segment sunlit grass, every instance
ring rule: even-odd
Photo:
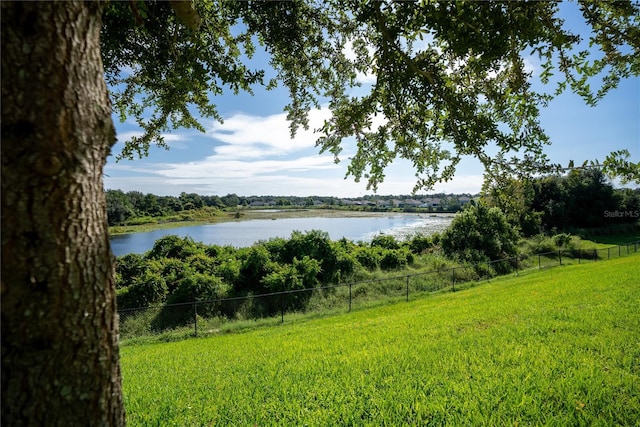
[[[640,254],[605,262],[561,267],[532,273],[519,277],[500,278],[460,292],[439,294],[422,299],[311,320],[302,319],[244,333],[150,345],[132,345],[121,348],[125,399],[129,425],[382,425],[637,425],[640,409]]]

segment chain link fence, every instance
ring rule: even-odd
[[[598,249],[565,249],[532,255],[514,257],[483,263],[444,268],[413,274],[312,288],[212,300],[119,310],[120,326],[120,338],[124,340],[152,335],[165,334],[167,338],[213,334],[236,327],[250,327],[260,320],[274,323],[284,322],[285,316],[293,318],[297,315],[311,313],[348,312],[357,307],[366,307],[381,301],[400,300],[408,301],[425,294],[444,291],[454,291],[498,276],[512,273],[523,274],[532,271],[564,265],[590,263],[627,256],[640,251],[640,241]]]

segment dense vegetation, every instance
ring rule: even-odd
[[[221,197],[217,196],[202,196],[194,193],[188,194],[183,192],[179,197],[169,196],[160,196],[152,194],[144,194],[138,191],[131,191],[126,193],[120,190],[107,190],[105,194],[107,207],[107,219],[110,226],[128,223],[141,223],[148,222],[151,217],[172,216],[187,212],[205,208],[221,209],[227,207],[236,207],[239,203],[239,198],[233,194]],[[186,220],[189,216],[175,217],[176,220]]]
[[[640,218],[640,188],[630,189],[614,189],[600,169],[575,169],[564,175],[550,175],[528,180],[510,179],[506,181],[486,183],[484,188],[485,200],[492,206],[499,207],[507,216],[510,222],[525,236],[531,236],[540,233],[554,233],[558,231],[576,232],[582,229],[605,228],[621,224],[635,224]]]
[[[174,425],[508,425],[636,425],[640,411],[640,348],[640,317],[637,280],[640,275],[640,255],[610,261],[541,271],[522,276],[498,279],[463,292],[447,293],[402,303],[312,320],[294,322],[250,332],[151,345],[125,345],[122,349],[123,388],[130,426]]]
[[[390,236],[379,236],[370,243],[356,243],[343,239],[336,242],[329,239],[328,233],[315,230],[304,233],[294,232],[289,239],[277,238],[258,243],[248,248],[199,244],[190,238],[182,238],[172,235],[159,239],[151,250],[144,255],[130,254],[119,258],[117,268],[118,303],[120,308],[133,308],[144,307],[154,304],[172,304],[203,300],[271,293],[280,291],[309,289],[366,275],[370,271],[384,271],[395,270],[413,263],[416,254],[433,245],[431,239],[417,238],[405,244],[398,243]],[[284,307],[271,305],[269,299],[257,304],[252,304],[250,317],[270,316]],[[309,294],[301,294],[287,299],[284,309],[293,310],[304,308]],[[216,312],[216,307],[211,307],[209,315],[236,316],[235,310],[248,308],[228,306],[218,308],[223,312]],[[165,318],[158,327],[174,326],[190,319],[175,319]]]

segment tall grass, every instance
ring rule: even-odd
[[[637,425],[640,413],[640,254],[605,262],[570,266],[536,272],[517,278],[500,278],[462,292],[439,294],[423,299],[307,321],[300,320],[244,333],[152,345],[130,345],[122,348],[123,386],[129,425],[445,425]]]

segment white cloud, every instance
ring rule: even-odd
[[[268,116],[254,116],[243,114],[237,114],[224,120],[223,124],[215,122],[208,133],[212,138],[225,144],[214,148],[216,156],[220,158],[229,159],[263,158],[267,156],[276,156],[289,154],[313,147],[319,135],[315,134],[313,130],[321,127],[325,119],[330,118],[330,111],[326,108],[319,110],[312,110],[309,114],[309,129],[299,129],[292,140],[285,112]]]
[[[530,73],[531,73],[532,77],[534,77],[538,74],[539,66],[539,59],[533,56],[528,56],[523,58],[525,72]]]
[[[188,136],[181,134],[170,133],[160,134],[164,139],[166,143],[170,143],[172,147],[180,148],[184,148],[184,144],[179,144],[180,142],[184,142],[188,140]],[[140,130],[133,130],[131,131],[123,132],[116,134],[117,140],[117,144],[123,144],[127,141],[134,137],[141,138],[144,134],[144,132]]]
[[[339,167],[333,163],[332,157],[315,155],[283,160],[259,160],[253,161],[220,159],[216,156],[211,156],[201,161],[159,165],[154,166],[156,174],[169,178],[195,178],[222,177],[238,179],[263,179],[263,176],[286,173],[298,173],[303,172],[307,173],[320,170],[335,169]]]
[[[140,137],[144,134],[143,133],[142,131],[130,131],[126,132],[123,132],[116,135],[117,139],[117,143],[122,144],[129,140],[133,137]]]

